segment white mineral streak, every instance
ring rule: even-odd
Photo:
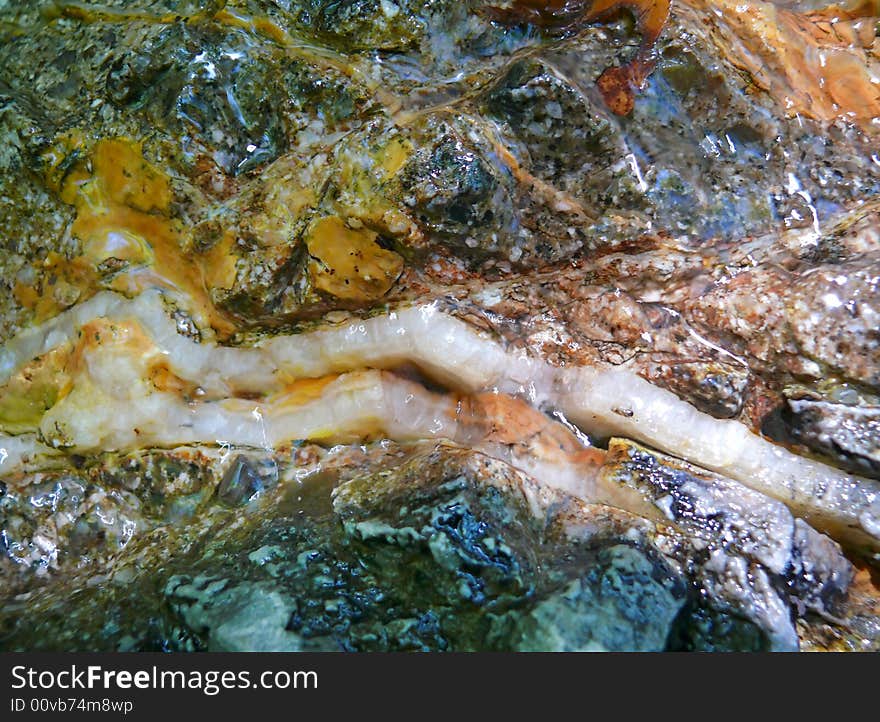
[[[468,441],[467,429],[457,422],[455,400],[429,392],[417,385],[378,371],[347,373],[328,384],[317,398],[291,404],[283,397],[258,402],[235,398],[189,404],[172,393],[154,391],[145,393],[133,387],[130,393],[108,393],[94,387],[89,388],[87,405],[73,393],[44,415],[40,433],[49,443],[81,453],[99,450],[121,450],[142,447],[166,448],[190,444],[212,444],[275,448],[290,440],[305,439],[335,443],[352,443],[368,437],[387,437],[401,441],[440,438],[464,443]]]
[[[814,526],[836,538],[880,548],[880,483],[856,477],[824,464],[798,456],[762,438],[735,420],[721,420],[700,412],[673,394],[625,370],[576,368],[561,373],[557,396],[560,405],[573,422],[595,434],[625,436],[638,440],[734,480],[785,503],[795,515],[805,518]]]
[[[58,452],[46,446],[39,441],[34,434],[24,434],[16,436],[9,436],[0,434],[0,477],[10,472],[27,466],[29,462],[39,458],[56,455]]]
[[[553,373],[550,367],[524,353],[509,353],[499,344],[481,335],[464,322],[439,311],[432,305],[424,305],[353,323],[337,328],[330,328],[296,336],[277,337],[260,346],[281,372],[298,377],[311,377],[363,367],[392,368],[406,362],[413,363],[432,378],[450,387],[467,392],[487,390],[527,395],[533,403],[549,400],[540,393],[549,389]]]
[[[88,322],[101,318],[119,321],[136,320],[162,351],[182,378],[195,379],[202,388],[219,397],[228,395],[231,388],[242,390],[269,388],[276,385],[275,372],[267,355],[253,349],[224,347],[211,344],[201,344],[179,334],[175,322],[168,316],[160,290],[150,290],[129,301],[116,293],[103,292],[40,325],[26,329],[9,341],[0,351],[0,384],[5,383],[16,370],[32,359],[49,351],[67,341],[75,342],[78,330]]]
[[[427,304],[308,333],[275,337],[250,348],[220,347],[181,336],[166,311],[160,291],[144,293],[134,301],[106,292],[11,340],[0,353],[0,384],[26,362],[66,341],[75,341],[79,327],[96,318],[139,322],[175,374],[204,390],[203,401],[189,402],[148,386],[135,359],[126,373],[120,356],[88,363],[93,378],[75,384],[73,391],[46,414],[39,428],[45,442],[81,452],[133,447],[226,442],[259,446],[293,439],[350,440],[380,433],[396,439],[443,438],[465,441],[468,430],[460,424],[450,399],[430,393],[415,384],[378,374],[347,374],[323,388],[318,399],[287,403],[281,392],[294,380],[369,368],[393,368],[407,362],[450,388],[469,393],[488,390],[520,396],[541,409],[558,409],[589,434],[627,436],[721,474],[786,503],[795,514],[838,539],[880,551],[880,485],[796,455],[761,438],[736,421],[715,419],[623,368],[554,367],[523,352],[512,352],[467,324]],[[0,469],[4,474],[17,465],[29,441],[18,446],[6,439],[0,444],[7,456]],[[232,390],[266,394],[262,402],[229,398]],[[114,384],[102,379],[104,372],[118,378]]]

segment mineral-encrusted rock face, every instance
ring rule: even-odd
[[[99,649],[289,650],[579,650],[750,649],[793,648],[787,600],[766,604],[753,590],[747,598],[732,592],[731,579],[720,581],[708,603],[693,584],[704,574],[719,575],[718,559],[701,561],[688,536],[609,507],[586,505],[565,495],[549,492],[499,461],[449,445],[408,451],[401,459],[373,454],[365,472],[326,477],[298,490],[275,487],[231,525],[219,499],[209,503],[206,528],[184,532],[162,552],[149,545],[168,545],[168,538],[144,536],[128,554],[165,556],[161,571],[144,574],[130,567],[117,570],[103,585],[85,592],[90,603],[108,607],[110,619],[64,618],[66,603],[47,590],[28,601],[40,614],[16,621],[4,631],[5,647],[52,649],[70,644]],[[762,556],[734,543],[725,553],[753,560],[750,576],[780,564],[793,576],[801,570],[827,586],[817,604],[834,599],[850,568],[832,548],[830,558],[818,557],[808,534],[780,540],[780,552]],[[809,604],[817,586],[781,585]],[[122,585],[136,586],[140,602],[127,597]],[[767,618],[776,603],[780,619]],[[336,482],[331,504],[325,492]],[[781,550],[788,541],[799,551]]]
[[[428,0],[144,0],[98,4],[0,1],[0,648],[490,650],[878,648],[876,564],[880,550],[880,156],[880,44],[876,2],[839,5],[691,0],[596,12],[593,4]]]
[[[222,313],[263,325],[353,301],[371,303],[395,282],[354,297],[319,282],[309,254],[333,269],[333,261],[303,242],[307,225],[332,209],[347,225],[365,226],[379,235],[365,242],[365,265],[390,243],[419,269],[426,249],[446,250],[474,264],[505,262],[521,269],[667,236],[686,248],[799,227],[821,245],[823,230],[878,191],[880,168],[871,160],[872,134],[857,127],[825,126],[773,106],[784,99],[747,93],[748,85],[689,6],[674,10],[658,45],[656,70],[646,79],[630,116],[614,115],[594,89],[595,80],[628,40],[627,26],[587,27],[561,44],[553,33],[534,34],[488,22],[478,5],[364,3],[342,6],[220,4],[182,8],[153,4],[102,9],[60,6],[42,14],[29,4],[6,9],[13,29],[3,49],[6,147],[7,237],[24,257],[5,261],[7,324],[30,310],[14,290],[17,282],[55,295],[63,308],[112,278],[83,279],[62,271],[64,291],[50,278],[60,270],[51,255],[78,256],[86,236],[64,233],[74,195],[61,186],[102,137],[128,137],[144,141],[144,156],[169,174],[173,199],[168,214],[188,222],[171,240],[172,252],[212,266],[203,280]],[[325,52],[312,51],[306,40],[328,44]],[[443,74],[450,66],[458,69],[454,81]]]
[[[851,568],[836,552],[829,541],[792,516],[783,504],[718,477],[707,476],[683,462],[650,452],[632,443],[613,440],[609,446],[609,457],[601,473],[613,483],[633,489],[694,543],[682,556],[682,563],[695,571],[712,607],[736,612],[756,620],[780,646],[793,645],[796,634],[789,619],[788,602],[823,612],[844,594],[851,580]]]
[[[878,456],[880,440],[880,410],[877,406],[836,403],[810,398],[790,398],[782,415],[785,424],[784,429],[796,439],[817,453],[822,453],[837,459],[839,463],[867,475],[875,476],[878,472]]]

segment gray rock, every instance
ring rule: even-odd
[[[678,530],[681,536],[670,537],[666,552],[693,575],[713,609],[751,620],[767,633],[772,649],[798,649],[798,637],[792,620],[806,609],[826,613],[845,596],[854,571],[837,544],[794,517],[784,504],[747,488],[738,483],[626,440],[614,439],[609,444],[609,458],[600,473],[605,483],[624,487],[654,509],[655,514]]]

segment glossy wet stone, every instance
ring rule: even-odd
[[[743,425],[801,454],[859,475],[877,477],[879,163],[877,158],[875,9],[688,0],[637,18],[616,6],[596,22],[587,4],[560,18],[526,1],[501,10],[444,0],[191,2],[23,3],[0,2],[0,341],[110,290],[132,298],[159,287],[179,328],[187,338],[236,346],[268,343],[268,337],[396,313],[415,303],[461,318],[518,353],[558,366],[624,367],[712,417]],[[237,448],[234,439],[199,448],[61,456],[14,474],[0,480],[0,647],[70,649],[792,649],[800,645],[876,648],[876,580],[785,507],[685,461],[587,430],[606,456],[601,477],[628,498],[625,512],[554,495],[512,468],[468,450],[377,454],[373,445],[318,450],[293,439],[293,449]],[[0,388],[0,434],[27,434],[67,393],[68,368],[41,359]],[[147,382],[196,404],[206,391],[155,368]],[[552,415],[533,379],[522,379],[522,397]],[[229,386],[229,402],[261,402],[259,390]],[[443,394],[418,368],[395,370]],[[51,428],[43,435],[63,446],[71,440]],[[39,363],[58,375],[44,385]]]
[[[416,453],[401,466],[383,467],[340,484],[331,498],[327,481],[284,490],[273,497],[277,512],[270,516],[255,506],[231,526],[225,511],[198,532],[195,524],[173,539],[171,552],[153,572],[124,567],[97,585],[88,585],[68,600],[56,599],[49,588],[29,602],[34,614],[17,620],[5,616],[3,647],[99,649],[450,649],[664,649],[687,632],[691,595],[686,578],[653,547],[648,530],[639,520],[583,510],[572,500],[549,497],[515,471],[488,458],[452,449]],[[130,558],[159,552],[137,544],[128,551]],[[91,611],[96,606],[104,610],[100,622]]]

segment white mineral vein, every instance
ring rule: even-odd
[[[23,331],[0,351],[0,384],[27,362],[67,341],[76,343],[79,328],[99,318],[140,325],[175,375],[201,387],[198,403],[156,390],[143,379],[145,359],[124,359],[121,350],[93,348],[83,378],[77,378],[72,391],[45,414],[39,428],[44,443],[80,453],[140,447],[222,442],[273,446],[290,439],[351,440],[378,433],[400,440],[442,437],[468,443],[467,432],[458,421],[451,400],[409,382],[378,374],[347,374],[324,386],[317,398],[293,402],[282,393],[293,381],[366,369],[390,369],[405,363],[415,364],[428,376],[459,392],[495,391],[518,396],[545,410],[558,409],[588,434],[627,436],[723,475],[786,503],[795,514],[838,539],[880,552],[880,484],[794,454],[751,432],[738,421],[715,419],[624,368],[555,367],[523,351],[510,351],[490,336],[430,305],[420,305],[307,333],[278,336],[246,348],[197,342],[177,332],[160,291],[150,291],[133,300],[105,292],[37,327]],[[35,437],[0,438],[0,472],[7,474],[25,458],[40,453]],[[264,395],[260,403],[230,396],[245,391]]]

